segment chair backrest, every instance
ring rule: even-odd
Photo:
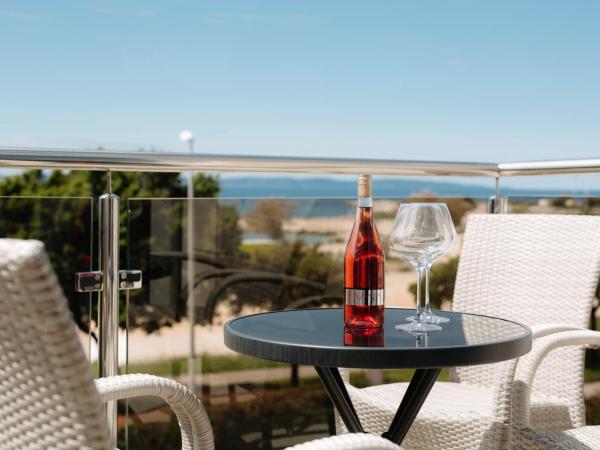
[[[0,239],[0,449],[46,449],[50,448],[106,450],[110,448],[104,411],[97,392],[89,363],[82,350],[64,297],[41,242],[6,239]]]
[[[470,216],[465,231],[453,298],[453,310],[502,317],[530,325],[558,323],[588,328],[592,304],[600,272],[600,217],[577,215],[490,214]],[[567,399],[582,405],[581,393],[583,381],[584,354],[582,349],[568,348],[553,352],[543,364],[534,383],[534,391]],[[452,375],[455,380],[479,385],[492,386],[500,372],[497,364],[454,369]]]

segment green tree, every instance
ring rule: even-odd
[[[285,201],[279,200],[268,200],[267,199],[257,201],[255,208],[247,213],[244,218],[249,228],[255,231],[267,233],[273,239],[281,239],[283,236],[283,221],[289,216],[290,210],[289,206]]]
[[[74,292],[74,272],[87,271],[99,266],[94,260],[97,237],[93,236],[98,230],[97,219],[96,198],[107,191],[107,172],[87,171],[51,171],[29,170],[18,175],[6,177],[0,180],[0,236],[25,239],[34,238],[44,242],[63,289],[76,322],[81,329],[87,332],[89,328],[90,304],[85,295]],[[120,215],[121,233],[120,257],[122,262],[127,262],[127,232],[135,234],[136,229],[128,229],[131,217],[141,213],[138,208],[127,209],[127,199],[158,197],[163,198],[186,197],[186,187],[178,173],[113,172],[112,177],[112,191],[122,198]],[[213,197],[219,192],[218,182],[214,177],[198,174],[194,177],[195,195],[199,197]],[[175,202],[167,213],[180,218],[183,202]],[[181,226],[181,219],[172,227],[175,234]],[[121,325],[125,320],[124,313],[125,309],[122,304]]]

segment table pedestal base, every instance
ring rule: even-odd
[[[398,444],[404,439],[441,371],[438,367],[431,369],[417,369],[414,374],[389,428],[382,436]],[[349,432],[364,432],[363,428],[339,372],[338,368],[322,367],[315,367],[325,389]]]

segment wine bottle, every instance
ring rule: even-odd
[[[345,290],[344,318],[345,326],[367,330],[383,326],[384,319],[384,252],[374,221],[372,203],[371,175],[360,175],[358,182],[358,205],[354,225],[345,252],[344,276]]]

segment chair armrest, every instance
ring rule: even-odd
[[[103,402],[141,396],[154,396],[162,398],[172,409],[176,415],[181,428],[182,438],[182,449],[188,450],[214,450],[214,439],[211,424],[206,412],[200,400],[186,387],[181,384],[169,379],[143,374],[132,374],[101,378],[96,380],[96,387]]]
[[[577,330],[575,331],[566,331],[556,333],[537,339],[531,352],[520,359],[518,369],[515,374],[513,386],[512,413],[514,425],[520,429],[529,427],[529,413],[531,389],[537,370],[547,355],[554,350],[558,348],[570,346],[600,346],[600,332],[588,330]]]
[[[515,376],[517,372],[517,367],[520,367],[522,360],[531,354],[531,351],[529,354],[509,361],[500,375],[499,382],[496,386],[494,396],[494,414],[497,419],[506,424],[510,424],[513,411],[513,400],[515,385]],[[537,348],[540,341],[542,344],[547,337],[566,332],[571,332],[586,331],[583,329],[572,325],[555,323],[546,323],[532,326],[533,349]]]
[[[534,325],[530,327],[532,331],[532,339],[537,339],[554,333],[566,331],[583,330],[585,329],[583,328],[571,325],[555,323],[544,324]]]

